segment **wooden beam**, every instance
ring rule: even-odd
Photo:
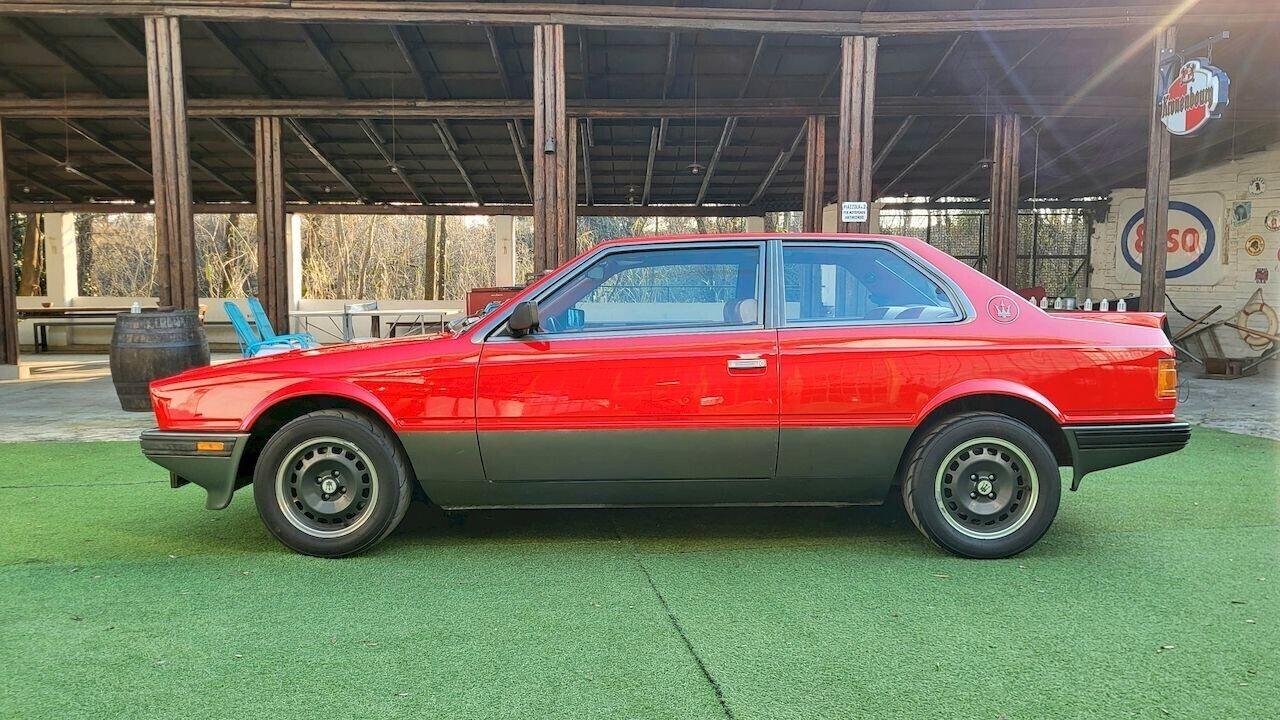
[[[579,131],[579,135],[581,142],[578,143],[581,149],[581,165],[584,184],[585,204],[587,207],[594,205],[594,195],[590,159],[590,144],[585,137],[587,129],[585,120],[582,120],[582,126]]]
[[[288,203],[285,211],[290,214],[316,215],[417,216],[427,215],[446,216],[484,216],[507,215],[529,217],[533,216],[533,206],[525,204],[498,205],[452,204],[437,204],[425,205],[402,203],[357,204],[353,203]],[[579,206],[575,211],[584,216],[617,217],[702,217],[710,215],[722,217],[756,216],[761,212],[758,207],[742,205],[708,205],[700,207],[687,204],[642,206],[641,205],[611,205]],[[154,206],[148,203],[116,202],[23,202],[11,203],[11,211],[18,213],[70,212],[85,213],[119,213],[148,214],[154,212]],[[196,214],[256,213],[256,203],[229,202],[225,203],[199,203],[192,205]]]
[[[12,17],[9,22],[20,33],[57,58],[62,65],[95,86],[109,98],[118,97],[122,92],[120,86],[106,75],[94,68],[84,57],[29,19]],[[150,178],[150,172],[130,156],[118,150],[114,145],[90,132],[81,124],[64,118],[67,127],[91,143]],[[97,176],[64,163],[68,172],[89,180],[121,195],[126,195]],[[131,47],[140,53],[145,63],[145,40],[134,33],[127,40]],[[111,27],[122,37],[133,28],[124,20],[113,20]],[[15,78],[10,80],[30,96],[36,96],[40,94],[34,86]],[[234,191],[235,187],[214,174],[215,179]],[[149,129],[145,122],[134,120],[149,135]]]
[[[161,305],[194,310],[198,304],[194,221],[191,189],[185,85],[183,76],[181,35],[178,18],[149,17],[144,20],[147,52],[148,99],[151,111],[150,118],[157,251],[155,272],[157,296]]]
[[[1038,168],[1032,168],[1023,173],[1020,179],[1024,181],[1033,177],[1037,171],[1043,173],[1045,169],[1053,166],[1063,159],[1074,157],[1079,150],[1090,145],[1104,138],[1113,136],[1122,125],[1118,121],[1106,125],[1078,141],[1061,150],[1056,154],[1041,162]]]
[[[1017,279],[1017,259],[1018,243],[1017,208],[1019,197],[1019,176],[1018,171],[1021,134],[1020,119],[1018,115],[1002,115],[995,118],[993,145],[994,154],[991,175],[991,194],[989,228],[989,273],[993,279],[1011,289],[1016,289]]]
[[[229,97],[225,98],[191,98],[188,109],[192,118],[225,118],[269,116],[336,119],[349,118],[448,119],[453,120],[531,118],[534,110],[531,101],[494,99],[465,100],[397,98],[374,99]],[[1026,116],[1107,119],[1146,119],[1137,97],[1095,96],[1075,102],[1064,96],[995,96],[968,95],[919,97],[877,96],[876,113],[880,116],[950,117],[1014,113]],[[835,102],[811,98],[705,98],[694,103],[692,99],[641,99],[567,100],[568,115],[598,119],[647,119],[739,116],[745,118],[802,118],[812,114],[836,115],[839,110]],[[13,118],[81,118],[96,119],[146,117],[146,105],[142,99],[116,98],[27,98],[0,97],[0,115]],[[1280,104],[1233,110],[1242,122],[1272,120],[1280,113]]]
[[[678,52],[679,34],[671,31],[668,35],[668,40],[663,82],[662,86],[661,99],[665,102],[668,98],[675,75],[675,64]],[[669,125],[669,118],[664,116],[659,119],[658,149],[662,149],[665,145],[667,132]]]
[[[320,149],[314,136],[298,121],[286,118],[283,122],[291,129],[299,140],[318,162],[359,202],[367,202],[367,198],[332,162]]]
[[[145,62],[146,56],[145,36],[135,26],[131,21],[117,18],[108,18],[103,21],[116,37],[132,50]],[[192,157],[191,161],[194,167],[203,172],[216,182],[229,190],[239,197],[247,199],[249,194],[240,186],[227,180],[222,174],[215,171],[199,158]],[[199,92],[196,83],[188,79],[188,92]],[[149,135],[151,130],[144,122],[137,122]],[[252,158],[253,150],[247,150],[247,154]],[[216,124],[222,121],[212,120]]]
[[[12,142],[54,165],[62,171],[75,175],[103,188],[116,197],[137,200],[143,199],[134,194],[127,192],[95,173],[77,167],[66,160],[67,154],[65,150],[62,158],[35,145],[34,141],[23,137],[15,133],[11,123],[9,128],[5,131]]]
[[[282,129],[280,118],[257,118],[254,125],[255,139],[255,162],[258,253],[258,293],[264,309],[273,327],[280,332],[287,332],[289,327],[288,242],[283,174]]]
[[[872,149],[878,38],[856,36],[841,38],[839,139],[837,176],[838,180],[837,202],[859,201],[868,203],[872,202]],[[869,223],[851,223],[839,222],[837,227],[840,232],[868,232]]]
[[[316,25],[303,25],[302,29],[309,45],[320,58],[328,73],[341,88],[345,96],[349,99],[365,98],[366,94],[356,88],[349,78],[351,67],[336,49],[324,28]],[[398,161],[385,147],[385,141],[369,119],[361,118],[356,121],[357,125],[373,145],[392,173],[396,175],[414,199],[423,204],[429,202]]]
[[[61,40],[47,32],[34,21],[28,18],[10,17],[8,21],[18,32],[58,59],[63,65],[99,88],[109,97],[121,95],[121,89],[114,81],[97,69],[77,52],[65,44]]]
[[[674,7],[551,3],[510,3],[478,4],[471,2],[332,0],[253,1],[236,3],[185,0],[112,3],[67,0],[63,2],[0,2],[0,14],[32,16],[68,16],[135,17],[161,15],[201,20],[303,23],[426,24],[481,24],[531,26],[553,22],[586,27],[670,31],[730,31],[827,36],[872,35],[941,34],[1087,28],[1102,32],[1157,26],[1166,22],[1169,14],[1167,5],[1035,8],[1028,9],[891,11],[765,10],[749,8]],[[1182,15],[1182,22],[1234,27],[1280,23],[1280,14],[1272,7],[1249,2],[1231,2],[1191,10]]]
[[[432,94],[430,88],[431,78],[436,77],[440,74],[438,70],[430,60],[426,63],[417,58],[411,49],[406,29],[393,25],[392,30],[395,41],[407,65],[421,85],[424,98],[430,98]],[[457,152],[457,142],[445,118],[437,117],[434,124],[435,130],[449,159],[455,167],[474,201],[482,205],[483,202]]]
[[[891,180],[878,190],[879,196],[884,197],[888,195],[890,190],[905,178],[930,155],[944,145],[951,136],[958,132],[970,117],[966,116],[959,119],[936,139],[932,144],[916,155],[910,163]]]
[[[651,127],[649,148],[647,157],[641,204],[643,206],[648,205],[650,200],[654,166],[659,143],[659,139],[660,131],[658,126]]]
[[[572,176],[574,148],[570,138],[571,127],[566,112],[565,93],[564,26],[548,24],[534,27],[533,101],[534,105],[534,169],[533,176],[534,272],[539,273],[556,267],[571,257],[570,248],[576,248],[575,207],[575,184]]]
[[[68,202],[74,202],[72,196],[35,177],[31,173],[24,174],[16,171],[10,168],[7,172],[11,179],[21,184],[30,186]],[[82,194],[78,194],[79,200],[83,200],[85,196]],[[2,141],[3,131],[0,131],[0,141]],[[27,194],[25,188],[23,194]]]
[[[826,182],[826,137],[825,133],[826,117],[814,115],[806,119],[805,128],[806,146],[802,214],[802,232],[821,232]]]
[[[530,171],[524,153],[524,149],[517,126],[518,120],[511,120],[507,122],[507,129],[525,188],[530,202],[532,202],[533,193],[533,189]]]
[[[732,136],[738,122],[738,117],[732,116],[726,118],[716,150],[708,163],[703,181],[700,187],[696,204],[701,206],[718,165],[723,150],[731,142]],[[768,36],[762,34],[757,41],[753,55],[737,96],[739,100],[745,99],[766,45]],[[776,8],[777,0],[772,0],[769,10]]]
[[[244,48],[239,37],[229,26],[215,22],[206,22],[202,25],[209,35],[241,68],[256,85],[275,102],[290,104],[294,101],[284,99],[288,92],[260,60]],[[281,113],[280,116],[290,118],[287,123],[313,156],[345,187],[359,200],[364,201],[364,194],[355,189],[354,183],[317,147],[312,131],[298,119],[297,113]],[[266,115],[276,115],[276,113],[232,112],[228,113],[214,113],[207,116],[216,118],[235,117],[256,117]]]
[[[396,175],[416,201],[426,205],[429,201],[410,178],[404,167],[399,164],[398,158],[393,157],[386,148],[386,142],[371,120],[361,119],[357,121],[357,125],[369,140],[392,173]]]
[[[948,63],[959,46],[969,37],[967,33],[956,34],[946,49],[923,79],[917,84],[912,96],[917,98],[927,91],[937,76]],[[872,173],[876,172],[887,159],[897,145],[913,125],[918,116],[914,115],[907,115],[899,124],[886,143],[876,155],[872,167]],[[980,10],[985,4],[984,0],[978,0],[973,10]]]
[[[12,242],[10,236],[10,210],[9,191],[5,169],[7,164],[3,118],[0,118],[0,366],[16,366],[19,361],[17,306],[17,291]],[[11,378],[17,376],[16,367],[6,370],[6,375]],[[31,272],[32,268],[24,268],[24,272]]]
[[[234,145],[251,158],[257,157],[255,150],[225,119],[211,118],[207,121]],[[301,200],[308,202],[315,202],[315,198],[288,181],[286,175],[286,188]]]
[[[522,120],[518,117],[507,121],[507,127],[518,166],[520,170],[526,191],[531,202],[533,193],[531,177],[524,151],[527,144],[522,128]],[[485,30],[487,39],[503,90],[504,98],[509,99],[513,98],[513,88],[507,72],[501,49],[494,28],[486,25]]]
[[[1163,312],[1165,307],[1165,293],[1167,266],[1167,247],[1164,241],[1168,228],[1169,200],[1169,185],[1171,168],[1170,149],[1171,137],[1161,119],[1161,100],[1163,95],[1162,64],[1171,58],[1176,49],[1177,36],[1176,27],[1170,26],[1158,35],[1154,44],[1153,90],[1151,95],[1146,168],[1146,183],[1144,199],[1144,235],[1147,241],[1143,243],[1140,278],[1140,307],[1145,312]]]
[[[748,207],[756,205],[768,189],[779,171],[787,164],[797,151],[800,143],[806,138],[807,124],[802,124],[800,129],[794,137],[790,144],[781,150],[765,176],[757,187],[748,203]]]
[[[738,118],[731,116],[726,121],[716,145],[705,169],[703,179],[696,197],[695,205],[699,206],[703,204],[712,179],[719,164],[722,154],[731,141],[733,133],[736,128]]]

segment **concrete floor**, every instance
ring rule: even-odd
[[[0,442],[53,440],[74,441],[105,440],[135,440],[141,430],[154,426],[152,414],[121,411],[110,378],[106,354],[46,354],[24,357],[24,364],[29,365],[30,379],[0,382]],[[1233,432],[1280,440],[1280,360],[1267,363],[1257,376],[1228,381],[1199,378],[1199,365],[1185,365],[1181,368],[1179,416],[1191,422]],[[215,355],[215,363],[233,359],[235,355]]]

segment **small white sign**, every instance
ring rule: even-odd
[[[867,222],[869,217],[869,204],[866,202],[842,202],[841,207],[841,222],[848,223],[858,223]]]

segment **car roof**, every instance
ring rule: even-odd
[[[604,247],[634,244],[680,243],[708,241],[759,240],[782,239],[780,240],[836,241],[860,240],[889,241],[910,245],[923,242],[915,238],[882,234],[854,233],[782,233],[760,232],[758,233],[709,233],[620,237],[604,241],[594,247]]]

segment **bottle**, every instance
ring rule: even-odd
[[[1047,299],[1047,295],[1043,295],[1040,299],[1038,304],[1041,309],[1047,309],[1048,305]]]
[[[1109,301],[1107,298],[1103,298],[1100,302],[1100,306],[1099,307],[1100,311],[1105,312],[1109,311]]]
[[[1084,300],[1083,310],[1087,312],[1093,310],[1093,302],[1091,297],[1086,297],[1085,302]]]
[[[1063,309],[1063,302],[1061,297],[1056,297],[1053,304],[1053,308],[1056,310],[1060,310]]]
[[[1076,310],[1076,299],[1073,297],[1068,297],[1065,301],[1065,310]]]
[[[133,314],[140,314],[141,310],[140,303],[136,301],[131,304],[130,313]]]
[[[1124,298],[1120,298],[1117,302],[1116,309],[1117,312],[1126,312],[1126,303]]]

